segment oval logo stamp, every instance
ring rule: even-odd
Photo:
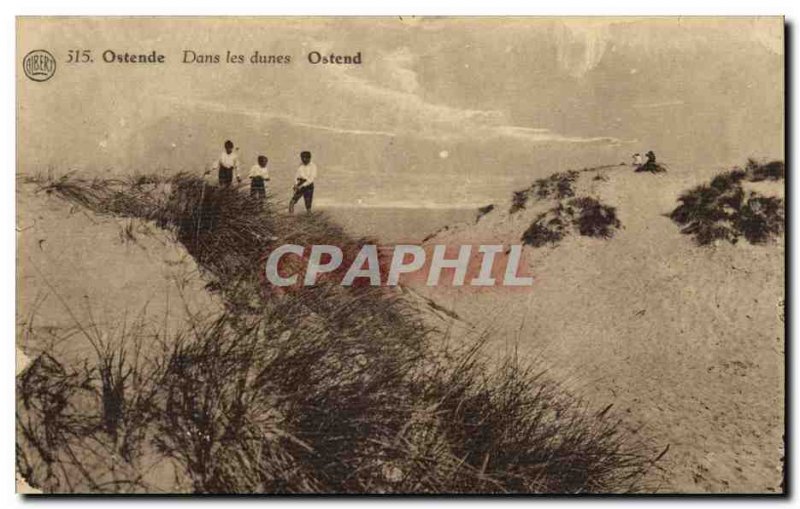
[[[45,50],[38,49],[29,52],[23,59],[23,69],[26,76],[33,81],[41,82],[49,80],[54,74],[56,70],[56,59],[52,54]]]

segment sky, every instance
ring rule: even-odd
[[[77,170],[94,175],[177,170],[202,172],[221,151],[224,139],[234,140],[246,169],[263,153],[269,157],[275,191],[288,195],[301,150],[311,150],[319,167],[318,203],[333,206],[472,207],[507,198],[511,191],[556,171],[631,161],[631,153],[652,150],[672,168],[742,165],[746,158],[784,158],[783,29],[782,18],[683,18],[248,18],[21,19],[18,23],[18,172]],[[181,64],[184,49],[203,54],[251,53],[292,55],[291,65]],[[27,80],[21,72],[21,60],[28,51],[44,48],[58,60],[56,75],[43,84]],[[164,65],[112,64],[99,62],[104,51],[160,52],[168,59]],[[362,54],[362,65],[310,65],[308,52]],[[95,63],[66,64],[68,49],[92,49]]]

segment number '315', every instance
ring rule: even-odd
[[[94,61],[91,54],[91,50],[79,50],[76,49],[72,50],[68,50],[67,59],[66,63],[89,63]]]

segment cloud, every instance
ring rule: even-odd
[[[207,111],[222,113],[231,113],[261,120],[267,120],[276,119],[284,121],[292,125],[342,134],[363,135],[393,137],[397,134],[393,132],[346,128],[312,123],[299,120],[291,115],[254,109],[242,106],[238,106],[207,100],[165,95],[160,95],[155,98],[160,99],[179,106],[201,108]]]
[[[608,137],[581,137],[554,133],[548,129],[513,125],[504,112],[496,110],[461,108],[427,101],[417,92],[421,88],[417,73],[412,69],[417,60],[405,47],[392,53],[390,58],[382,62],[372,79],[365,73],[355,74],[344,69],[335,68],[331,70],[333,79],[329,82],[337,88],[339,93],[354,96],[354,100],[370,102],[371,120],[383,119],[394,127],[398,133],[439,141],[457,141],[492,138],[512,138],[533,143],[597,143],[618,144],[620,140]]]
[[[604,56],[610,37],[610,21],[580,19],[582,20],[569,20],[557,25],[555,31],[557,58],[560,68],[573,77],[581,77],[596,67]]]
[[[332,126],[328,126],[293,120],[290,120],[284,117],[280,117],[297,126],[304,127],[342,134],[363,135],[376,136],[395,137],[397,133],[386,131],[373,130],[353,129],[336,127]]]
[[[583,137],[553,132],[545,128],[515,125],[504,112],[492,109],[463,108],[425,100],[420,78],[415,68],[418,64],[417,56],[405,46],[388,52],[372,66],[352,69],[336,66],[324,68],[325,78],[318,81],[324,92],[315,89],[317,83],[305,84],[311,88],[302,92],[307,95],[322,94],[336,97],[329,111],[315,111],[287,101],[274,106],[281,111],[266,110],[261,106],[255,108],[247,104],[241,104],[244,99],[220,101],[163,95],[159,97],[171,103],[222,113],[232,113],[263,120],[278,119],[296,126],[344,135],[396,137],[403,136],[441,142],[458,142],[501,138],[517,140],[529,143],[577,143],[618,144],[621,140],[602,136]],[[313,45],[327,51],[328,43],[321,41]]]
[[[531,142],[537,143],[575,143],[579,144],[588,143],[592,143],[617,145],[627,141],[612,137],[586,137],[568,136],[552,132],[546,129],[532,128],[513,126],[498,126],[492,129],[502,136],[512,137]]]

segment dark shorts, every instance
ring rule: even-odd
[[[263,198],[266,196],[266,191],[265,180],[260,177],[254,177],[250,179],[250,192],[251,196],[255,196]]]
[[[219,186],[230,186],[233,181],[233,168],[227,168],[220,165],[219,170]]]
[[[313,183],[307,186],[297,188],[291,200],[290,205],[292,208],[299,201],[301,197],[303,198],[306,210],[310,210],[312,206],[313,197],[314,191],[314,185]]]

